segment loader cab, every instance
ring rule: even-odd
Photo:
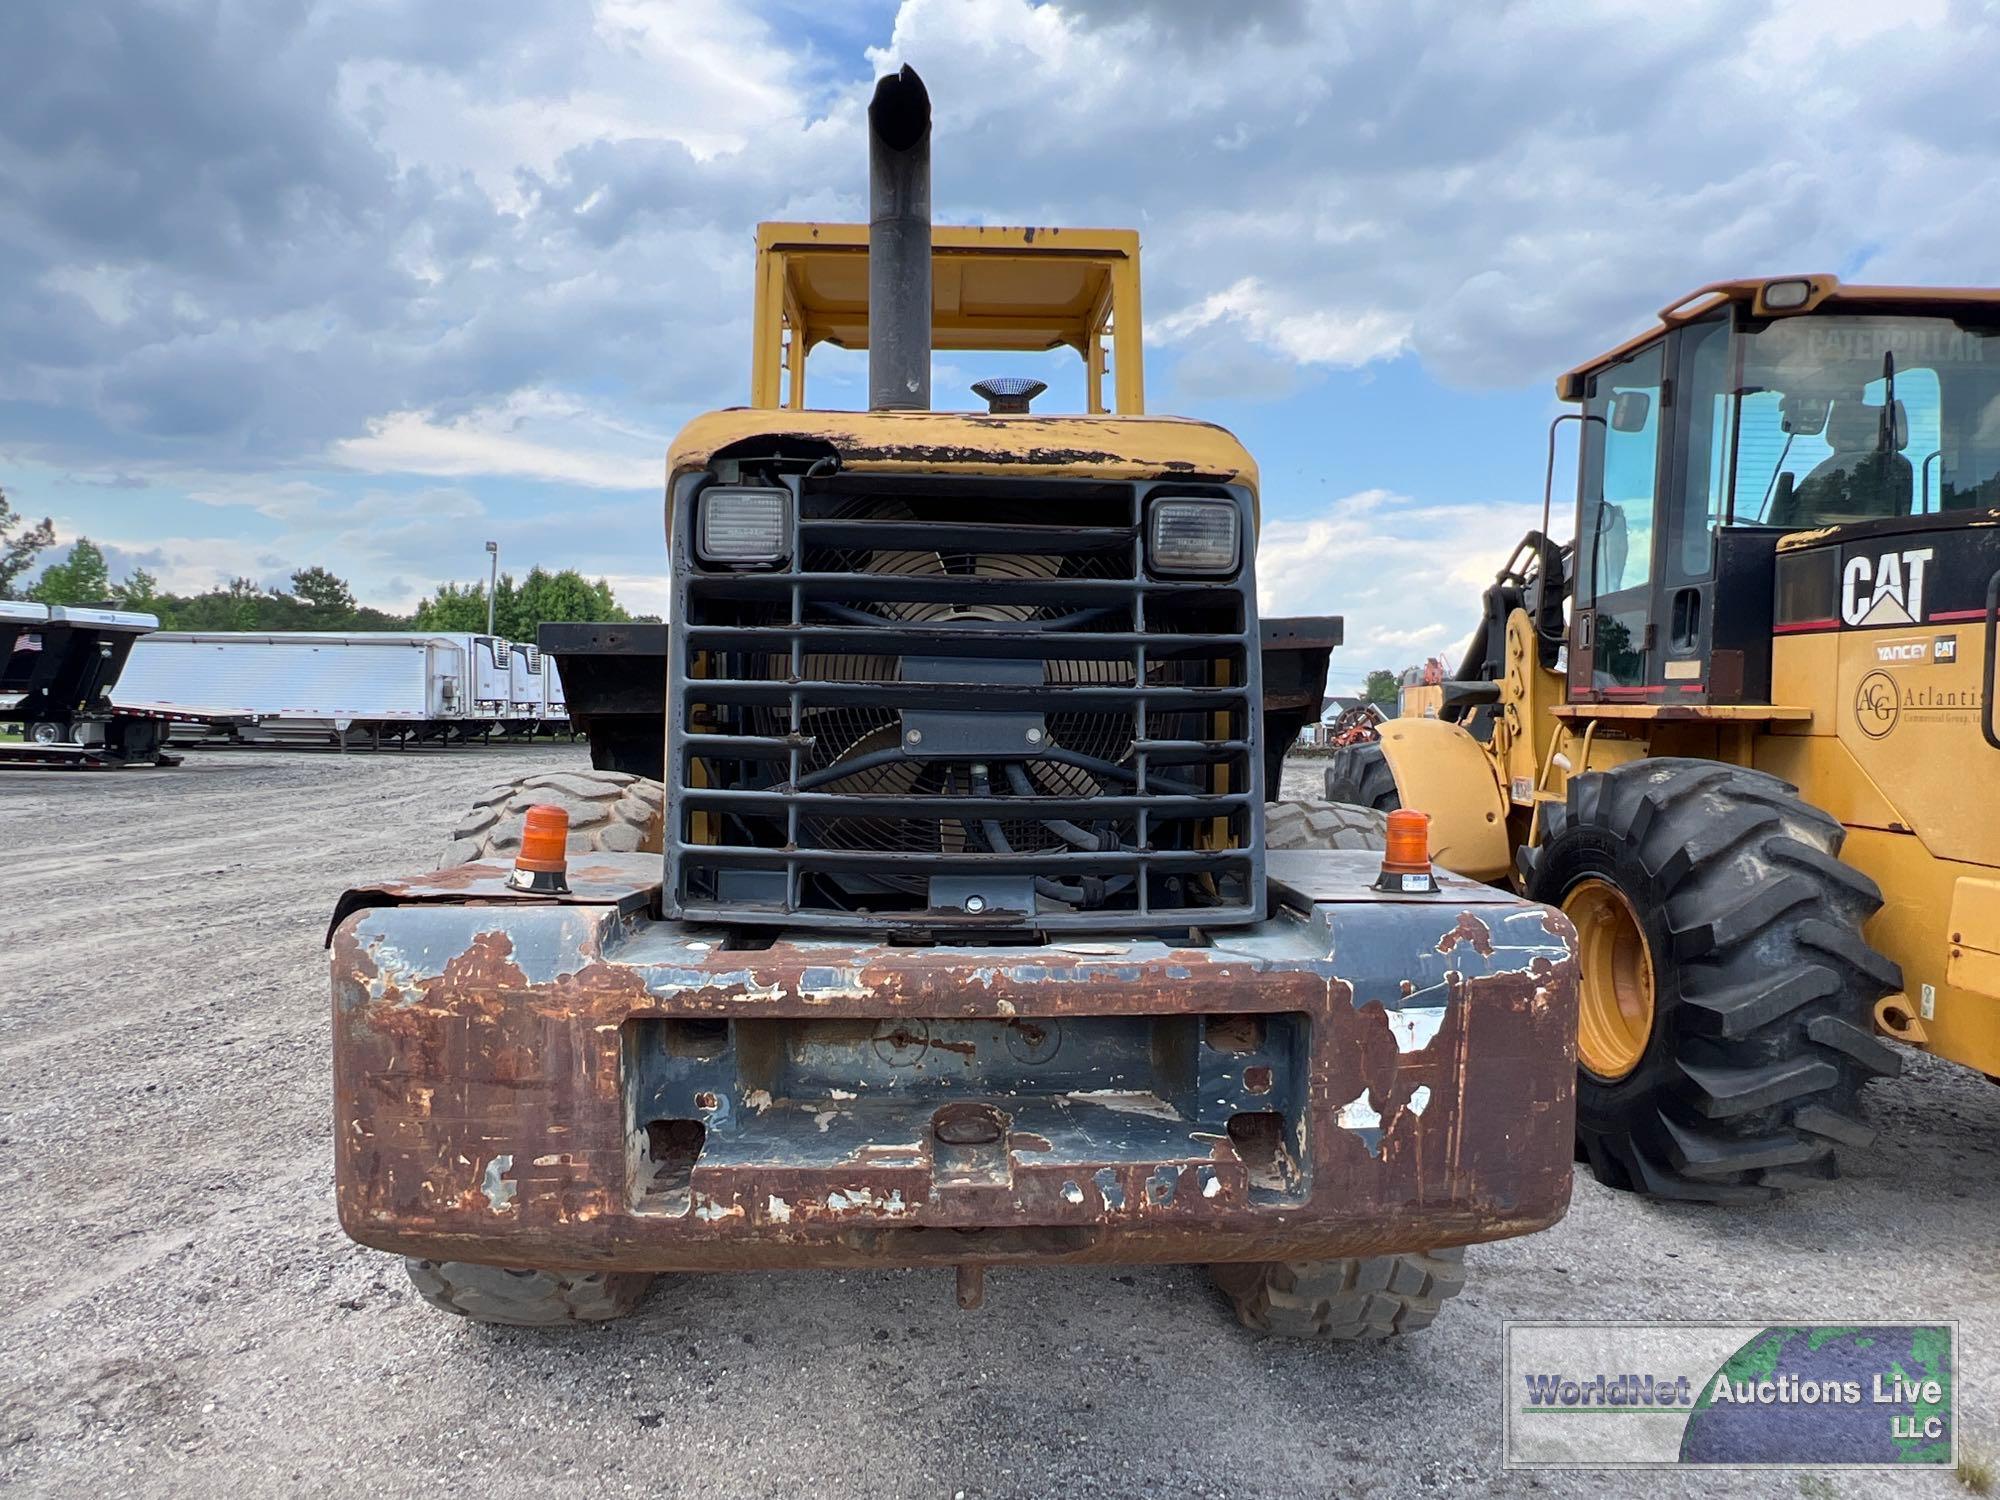
[[[1830,532],[1825,565],[1799,569],[1791,603],[1833,614],[1843,566],[1839,543],[1911,531],[1950,531],[2000,502],[2000,298],[1985,292],[1843,287],[1831,276],[1713,284],[1663,311],[1661,326],[1561,378],[1557,394],[1582,406],[1573,604],[1567,652],[1568,696],[1573,703],[1750,704],[1769,702],[1771,640],[1799,611],[1780,604],[1779,541],[1792,534]]]

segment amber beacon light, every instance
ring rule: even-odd
[[[539,803],[528,808],[525,814],[520,850],[507,883],[517,890],[549,894],[567,892],[566,851],[569,819],[565,809]]]
[[[1428,839],[1430,819],[1428,814],[1410,809],[1399,809],[1388,813],[1385,852],[1376,889],[1401,893],[1433,893],[1439,889],[1431,864]]]

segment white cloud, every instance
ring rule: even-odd
[[[640,432],[614,420],[597,417],[585,404],[539,391],[526,391],[460,416],[442,417],[431,411],[398,411],[370,422],[365,436],[336,441],[328,455],[335,464],[378,474],[407,473],[447,477],[509,476],[619,490],[661,489],[667,437]]]
[[[1539,507],[1514,503],[1427,505],[1379,488],[1333,500],[1318,514],[1305,519],[1267,520],[1262,527],[1257,560],[1260,607],[1265,616],[1330,614],[1344,617],[1346,645],[1335,653],[1329,688],[1352,689],[1374,668],[1401,669],[1438,654],[1455,667],[1464,640],[1477,621],[1482,592],[1510,548],[1539,521]]]
[[[855,217],[864,205],[861,111],[876,70],[907,60],[923,71],[937,105],[936,208],[945,221],[1140,225],[1146,240],[1151,389],[1188,404],[1295,397],[1328,371],[1412,358],[1448,385],[1533,385],[1639,327],[1658,304],[1715,275],[1832,268],[1855,279],[1984,282],[2000,225],[2000,167],[1990,141],[2000,31],[1992,7],[1941,0],[1697,0],[1642,9],[1614,1],[1472,7],[1455,1],[917,0],[808,33],[739,0],[597,0],[590,6],[435,7],[381,0],[367,7],[156,8],[123,25],[65,6],[24,7],[11,43],[20,76],[0,116],[0,200],[13,274],[0,285],[0,437],[25,459],[63,470],[180,481],[220,530],[241,510],[312,551],[337,542],[359,586],[428,572],[476,518],[473,482],[498,476],[657,496],[667,435],[683,414],[745,396],[752,226],[757,217]],[[1345,611],[1356,656],[1416,654],[1462,622],[1527,509],[1428,506],[1376,491],[1268,528],[1263,572],[1272,608]],[[618,524],[507,534],[515,552],[607,568],[658,555],[657,513],[639,504]],[[363,528],[306,468],[329,459],[360,475],[454,481],[418,515],[397,484]],[[854,362],[827,355],[818,395],[852,401]],[[273,554],[224,538],[208,543],[220,574]],[[1322,443],[1337,487],[1340,413],[1328,411]],[[69,146],[47,150],[34,122],[62,119]]]
[[[1387,310],[1372,308],[1349,310],[1291,307],[1254,277],[1243,277],[1222,291],[1156,321],[1151,331],[1156,343],[1172,345],[1222,322],[1234,322],[1253,339],[1282,352],[1299,365],[1360,366],[1397,355],[1407,347],[1410,334],[1408,323]]]

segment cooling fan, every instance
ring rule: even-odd
[[[799,731],[813,742],[800,779],[814,791],[861,797],[994,796],[996,817],[971,821],[901,816],[821,816],[802,819],[801,837],[817,847],[952,855],[1003,848],[1015,853],[1063,849],[1116,831],[1090,832],[1057,820],[1005,816],[1007,799],[1026,795],[1086,799],[1106,789],[1102,775],[1076,763],[1039,758],[992,764],[979,776],[965,761],[930,761],[900,754],[901,719],[892,707],[853,704],[817,705],[805,704]],[[1039,580],[1120,576],[1118,563],[1100,555],[849,549],[811,560],[810,569],[904,578]],[[1044,680],[1050,687],[1049,748],[1117,766],[1128,759],[1134,722],[1126,711],[1061,709],[1060,690],[1064,686],[1131,685],[1134,667],[1126,661],[1079,658],[1044,661]],[[974,630],[1012,626],[1030,629],[1073,612],[1068,606],[935,600],[861,600],[841,613],[841,623],[854,623],[854,609],[892,625],[916,625]],[[901,659],[894,655],[814,652],[803,657],[801,676],[808,681],[888,684],[901,679]],[[846,514],[884,523],[885,532],[918,518],[904,501],[856,501]],[[922,896],[927,877],[872,875],[871,886]],[[966,655],[968,680],[976,680],[981,658]],[[1031,520],[1025,514],[984,516],[999,523]],[[947,644],[938,646],[936,656],[957,655]],[[772,730],[782,711],[771,709]]]

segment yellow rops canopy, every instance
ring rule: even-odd
[[[1087,411],[1136,415],[1144,412],[1138,234],[1132,230],[937,226],[932,229],[933,291],[932,346],[938,350],[1044,351],[1066,346],[1080,352],[1086,364]],[[819,343],[864,350],[868,342],[868,228],[861,224],[766,223],[759,226],[752,387],[753,406],[805,408],[805,356]],[[1104,404],[1106,368],[1114,381],[1114,406]]]

